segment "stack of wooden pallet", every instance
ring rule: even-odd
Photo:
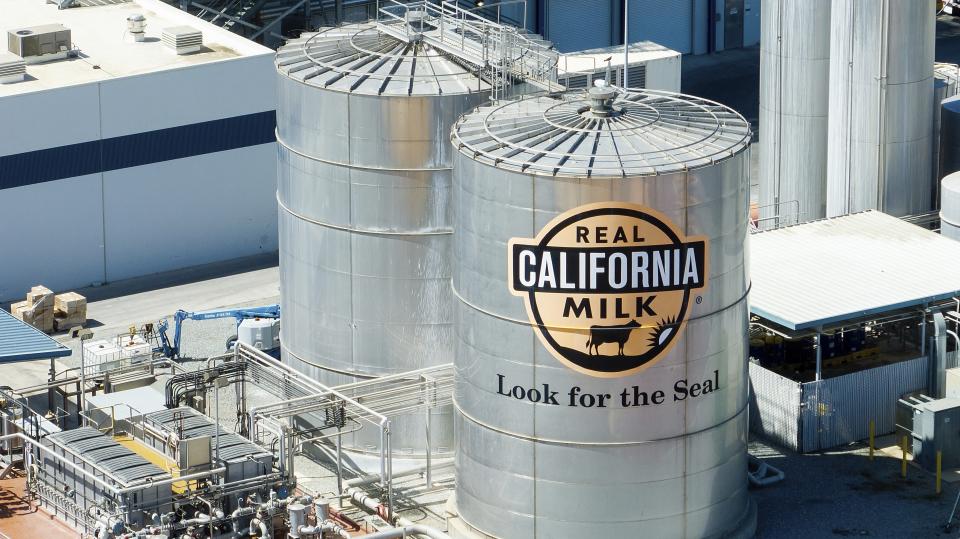
[[[54,326],[56,331],[65,331],[75,327],[84,325],[86,321],[87,302],[85,297],[75,292],[67,292],[67,293],[56,295],[55,300]]]
[[[74,292],[55,295],[49,288],[39,285],[32,288],[24,301],[11,304],[11,313],[17,318],[47,333],[62,331],[85,324],[86,320],[86,298]]]
[[[25,301],[11,304],[11,313],[17,318],[37,328],[46,333],[52,333],[54,329],[54,318],[55,296],[51,290],[43,286],[34,286],[27,295]]]

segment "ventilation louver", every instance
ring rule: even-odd
[[[202,47],[202,32],[190,26],[177,26],[173,27],[164,28],[162,32],[162,42],[168,47],[179,55],[183,55],[200,51]]]
[[[25,63],[22,58],[12,53],[0,53],[0,84],[7,83],[18,82],[24,80],[26,74]]]

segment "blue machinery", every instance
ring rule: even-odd
[[[174,333],[172,344],[167,334],[169,326],[167,319],[162,320],[158,323],[157,330],[160,345],[154,352],[160,352],[165,356],[172,359],[179,356],[180,350],[182,324],[184,320],[211,320],[231,317],[235,318],[238,326],[244,319],[259,318],[275,319],[280,317],[280,306],[276,304],[258,307],[190,312],[179,310],[173,315]],[[231,340],[235,341],[236,337],[231,337],[228,341],[228,348]]]

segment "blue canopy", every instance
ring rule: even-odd
[[[37,329],[14,317],[5,310],[0,309],[0,363],[6,363],[56,357],[62,357],[71,355],[71,350]]]

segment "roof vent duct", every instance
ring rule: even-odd
[[[8,51],[21,57],[26,64],[38,63],[65,58],[69,56],[72,48],[71,30],[60,24],[42,25],[8,30]]]
[[[127,30],[131,35],[135,42],[143,42],[145,39],[146,18],[141,14],[135,14],[128,16],[126,20]]]
[[[168,47],[173,50],[179,55],[189,54],[200,51],[202,47],[202,32],[190,26],[177,26],[162,29],[162,42]]]
[[[613,102],[616,97],[616,89],[608,85],[603,81],[595,81],[595,86],[588,90],[588,95],[590,103],[590,110],[595,116],[602,117],[610,116],[614,113]]]
[[[18,82],[24,80],[26,76],[25,62],[18,56],[12,53],[4,53],[0,52],[0,84]]]

